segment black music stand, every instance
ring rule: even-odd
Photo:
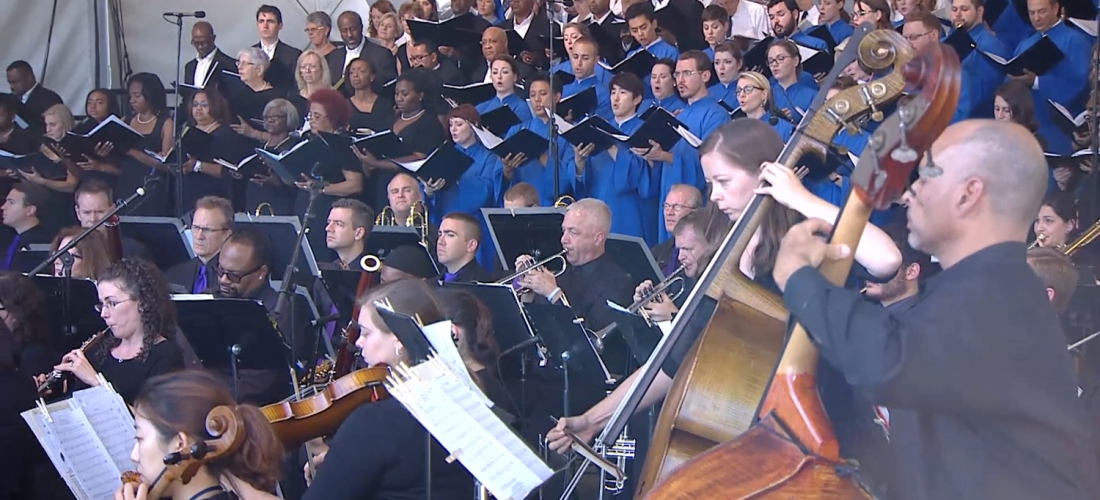
[[[237,369],[287,371],[290,352],[287,342],[276,330],[268,311],[258,301],[243,299],[221,299],[208,295],[190,295],[185,299],[174,297],[173,302],[177,310],[180,329],[193,348],[200,361],[205,368],[223,371],[231,375],[236,397]]]
[[[610,383],[611,376],[603,362],[592,339],[580,324],[576,323],[573,311],[568,307],[550,304],[525,304],[524,307],[534,331],[543,347],[552,367],[562,372],[563,388],[563,416],[570,416],[573,408],[588,408],[603,398]]]
[[[64,300],[65,278],[43,275],[31,277],[44,296],[44,311],[51,324],[51,330],[55,335],[55,346],[66,351],[79,347],[82,342],[106,328],[106,324],[95,307],[99,302],[96,285],[91,280],[69,279],[69,325],[64,325]],[[72,334],[66,335],[66,327],[72,327]]]
[[[386,325],[401,342],[408,356],[411,365],[416,365],[427,361],[433,350],[429,341],[414,318],[406,315],[377,308],[377,312]]]
[[[445,282],[443,288],[468,292],[476,297],[488,309],[493,321],[494,332],[502,358],[522,350],[525,354],[535,354],[535,344],[537,340],[521,304],[512,287],[508,284]]]
[[[156,266],[160,269],[169,269],[177,264],[188,261],[194,257],[193,249],[185,234],[184,224],[180,218],[167,217],[121,216],[119,226],[121,235],[139,242],[147,248]]]
[[[638,237],[619,234],[610,234],[606,240],[605,251],[608,255],[613,255],[618,266],[630,276],[632,284],[636,285],[646,280],[657,283],[663,279],[663,274],[645,241]]]
[[[19,248],[17,257],[13,260],[13,264],[20,273],[28,273],[52,255],[49,244],[31,244]],[[48,269],[51,274],[54,269],[52,265]]]
[[[339,316],[336,320],[338,325],[347,325],[351,319],[359,283],[362,273],[358,271],[330,269],[321,269],[320,281],[330,300],[335,307]],[[330,311],[320,311],[326,314]]]
[[[649,358],[663,334],[656,325],[652,325],[641,315],[628,313],[620,304],[620,308],[611,307],[609,302],[609,307],[614,312],[616,328],[639,366],[645,363]]]
[[[512,270],[516,257],[526,254],[538,259],[543,259],[562,251],[561,238],[562,232],[561,225],[564,218],[564,209],[554,208],[531,208],[511,209],[481,208],[484,217],[503,269]]]
[[[372,229],[365,242],[365,251],[367,254],[374,255],[384,260],[393,249],[402,246],[407,246],[420,245],[421,239],[419,234],[415,229],[404,226],[387,225],[383,226],[376,226]]]
[[[235,215],[234,223],[237,228],[251,228],[264,232],[271,239],[275,252],[274,261],[269,269],[271,276],[279,277],[283,276],[292,256],[298,233],[301,228],[300,219],[296,216],[259,216],[248,214],[239,213]],[[311,249],[308,238],[303,238],[294,273],[296,284],[308,283],[312,280],[304,280],[304,276],[318,277],[320,274],[315,256]]]

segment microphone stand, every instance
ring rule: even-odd
[[[61,296],[63,335],[67,337],[76,334],[76,329],[71,320],[71,288],[70,290],[72,269],[75,259],[68,251],[59,256],[62,263],[62,273],[63,283]]]
[[[313,216],[313,208],[322,191],[324,184],[315,173],[319,166],[319,162],[312,168],[313,180],[309,188],[309,200],[302,219],[302,225],[298,232],[290,260],[285,268],[278,294],[278,300],[272,315],[278,318],[280,314],[288,305],[292,284],[293,277],[301,250],[302,243],[308,229],[308,222]],[[290,306],[290,318],[291,326],[290,330],[291,358],[293,358],[297,332],[293,329],[295,308]],[[296,374],[291,379],[292,389],[297,389],[297,378]],[[298,360],[291,359],[288,364],[291,368],[291,372],[294,373],[293,367]],[[311,372],[314,367],[308,367]]]
[[[171,16],[176,17],[175,21],[168,19],[169,14],[164,15],[165,20],[177,26],[177,46],[175,66],[176,73],[175,82],[175,90],[176,104],[173,108],[172,118],[173,122],[173,145],[176,167],[175,174],[177,215],[183,219],[185,209],[183,202],[182,142],[181,125],[179,121],[179,107],[186,104],[181,101],[180,88],[182,84],[181,77],[182,49],[183,21],[184,13],[170,13]]]
[[[135,192],[125,199],[117,202],[115,207],[91,226],[52,253],[49,257],[29,272],[27,276],[35,276],[48,266],[52,264],[56,259],[61,258],[63,254],[67,254],[70,249],[74,247],[91,233],[103,225],[108,220],[130,204],[137,198],[146,194],[144,187],[139,187]]]

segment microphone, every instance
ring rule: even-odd
[[[311,321],[311,326],[315,327],[319,325],[323,325],[339,319],[340,314],[330,314]]]
[[[193,12],[167,12],[163,14],[163,16],[178,17],[194,17],[200,19],[207,17],[205,11],[195,11]]]

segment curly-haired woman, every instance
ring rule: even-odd
[[[175,310],[170,298],[168,283],[153,265],[141,260],[124,259],[107,268],[99,277],[97,287],[100,304],[96,306],[111,332],[110,336],[87,356],[78,349],[65,355],[56,369],[73,373],[83,384],[94,386],[99,384],[96,374],[101,373],[127,403],[131,403],[146,380],[154,376],[182,369],[185,363],[179,344],[171,339],[177,330]]]

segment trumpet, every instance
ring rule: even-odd
[[[375,225],[396,225],[396,216],[393,210],[390,206],[385,206],[380,212],[377,216],[375,221]]]
[[[366,272],[376,272],[380,270],[382,266],[382,260],[376,255],[369,254],[364,256],[360,259],[359,264],[361,269]]]
[[[498,284],[505,284],[512,283],[515,288],[517,280],[532,271],[544,267],[552,261],[560,259],[562,263],[561,268],[556,271],[552,271],[555,277],[559,277],[568,268],[568,263],[565,257],[567,250],[562,251],[547,258],[529,265],[506,277],[495,282]],[[531,291],[525,288],[517,289],[517,295],[523,295]]]
[[[1047,235],[1040,233],[1037,236],[1036,240],[1031,243],[1028,247],[1029,250],[1041,245],[1048,239]]]
[[[672,272],[662,281],[653,286],[643,297],[628,308],[628,311],[636,314],[640,312],[645,316],[644,309],[646,306],[656,300],[660,295],[665,293],[677,283],[680,287],[675,292],[668,294],[670,300],[674,301],[682,295],[686,288],[684,278],[680,275],[686,270],[686,265],[682,264]]]
[[[43,382],[37,386],[37,390],[38,394],[42,394],[52,385],[62,378],[64,372],[55,368],[48,374]],[[79,350],[85,353],[99,343],[111,329],[108,327],[97,333],[82,343]]]
[[[258,204],[254,212],[254,216],[259,216],[263,215],[265,207],[267,211],[267,215],[271,216],[275,215],[271,204],[267,202],[263,202]]]
[[[557,199],[554,203],[553,208],[565,208],[576,202],[576,199],[569,195],[563,195]]]
[[[1100,219],[1079,235],[1062,250],[1065,255],[1071,256],[1079,250],[1093,242],[1100,234]]]

